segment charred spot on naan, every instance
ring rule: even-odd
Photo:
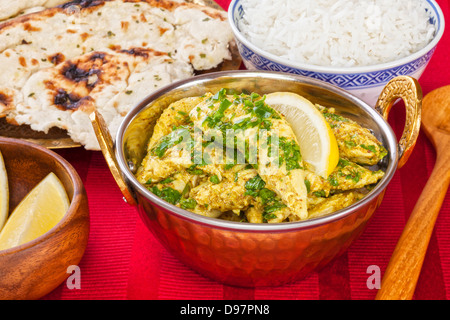
[[[0,91],[0,105],[3,105],[4,110],[5,109],[9,109],[14,107],[14,101],[13,96],[8,93],[4,91]]]
[[[65,78],[77,82],[86,82],[86,86],[90,88],[94,87],[99,81],[99,76],[101,72],[99,69],[91,69],[87,70],[79,68],[76,64],[70,62],[63,68],[62,73]]]
[[[29,22],[37,21],[41,21],[54,16],[62,11],[66,12],[67,16],[73,14],[72,8],[77,8],[81,11],[92,11],[105,4],[105,2],[109,2],[111,0],[74,0],[55,7],[40,11],[20,16],[13,18],[0,23],[0,31],[18,25],[22,24],[26,28],[25,24],[29,24],[29,29],[24,29],[31,32],[36,31],[41,30],[32,26]]]
[[[2,87],[4,88],[0,88],[0,118],[2,118],[6,116],[10,111],[15,109],[17,103],[16,98],[17,93],[14,89],[8,88]]]
[[[125,49],[118,51],[121,53],[126,53],[135,57],[140,57],[146,59],[147,59],[151,56],[165,56],[169,57],[168,54],[169,53],[157,51],[150,48],[146,48],[136,47],[135,48]]]
[[[129,49],[124,49],[119,51],[122,53],[126,53],[133,56],[137,57],[148,58],[150,53],[154,50],[151,49],[139,48],[133,48]]]
[[[88,110],[94,110],[94,100],[89,96],[80,96],[74,93],[69,93],[63,89],[59,88],[56,92],[54,99],[54,105],[63,111],[68,110],[75,110],[79,109]]]
[[[98,80],[98,78],[102,72],[103,66],[111,62],[107,57],[107,53],[98,52],[94,52],[82,58],[70,60],[61,65],[59,72],[60,76],[61,74],[65,80],[69,80],[78,83],[85,82],[87,87],[93,87]]]
[[[61,5],[58,7],[65,9],[75,6],[79,7],[81,9],[85,9],[102,5],[106,2],[109,2],[113,0],[74,0]],[[167,10],[173,10],[184,3],[176,3],[171,1],[161,0],[124,0],[124,2],[132,3],[136,3],[145,2],[155,7],[163,8]]]
[[[101,72],[101,67],[107,62],[106,58],[106,54],[101,52],[94,52],[88,56],[87,61],[80,60],[79,62],[68,61],[63,65],[61,69],[61,73],[66,79],[71,80],[78,83],[81,82],[85,82],[87,87],[92,88],[98,83]]]
[[[58,53],[48,56],[48,60],[55,65],[57,65],[65,61],[65,57],[64,54],[60,53]]]
[[[26,31],[32,32],[35,31],[41,31],[42,29],[38,27],[33,26],[28,22],[27,22],[23,24],[23,29]]]
[[[77,6],[81,8],[87,8],[94,7],[102,5],[109,0],[75,0],[63,4],[58,7],[65,9],[69,8],[73,6]]]

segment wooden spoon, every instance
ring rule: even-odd
[[[376,297],[377,300],[405,300],[412,299],[434,225],[450,182],[450,85],[435,90],[424,96],[422,108],[422,126],[426,134],[436,149],[437,157],[433,171],[414,208],[396,247],[386,270],[379,290]]]

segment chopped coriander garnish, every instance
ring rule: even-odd
[[[180,202],[180,207],[183,209],[194,209],[197,205],[197,203],[195,199],[181,199]]]
[[[266,222],[269,220],[277,218],[276,214],[272,213],[264,213],[263,216],[263,221]]]
[[[167,184],[172,182],[173,180],[174,182],[174,179],[170,177],[169,177],[167,178],[166,178],[160,181],[159,183],[162,184]]]
[[[326,197],[325,191],[321,190],[313,192],[314,195],[318,197]]]
[[[228,170],[232,168],[237,164],[234,163],[230,163],[232,164],[226,164],[224,167],[225,170]]]
[[[264,188],[265,184],[265,183],[258,174],[256,176],[246,182],[245,187],[246,190],[245,195],[250,195],[256,197],[261,189]]]
[[[344,142],[347,147],[352,148],[356,146],[356,142],[355,142],[352,140],[345,140]]]
[[[330,175],[328,178],[328,180],[330,184],[330,185],[335,187],[339,185],[339,183],[335,176],[334,175]]]
[[[340,158],[338,164],[339,167],[343,167],[342,168],[347,166],[350,165],[350,161],[346,160],[347,159]]]
[[[216,175],[212,175],[214,176],[211,176],[209,180],[214,184],[217,184],[221,182],[218,176]]]
[[[324,112],[322,113],[324,117],[334,121],[343,122],[348,122],[349,120],[339,115],[332,113],[326,112]]]
[[[219,101],[225,98],[226,94],[226,89],[223,88],[220,90],[210,98],[213,101]]]
[[[283,203],[279,201],[274,201],[274,203],[269,205],[264,208],[264,212],[265,214],[272,213],[286,207],[287,206]]]
[[[178,191],[172,188],[168,187],[164,188],[161,190],[154,186],[150,191],[155,194],[155,195],[168,202],[175,205],[176,204],[180,201],[181,197],[181,193]]]
[[[219,109],[211,116],[209,114],[206,118],[203,123],[207,123],[210,128],[214,128],[224,116],[225,111],[230,107],[232,103],[227,99],[223,99],[220,103]]]
[[[259,195],[261,199],[263,204],[266,204],[272,202],[275,197],[276,197],[276,193],[266,188],[262,188],[259,192],[258,196]]]
[[[308,194],[311,190],[311,184],[309,180],[307,179],[304,180],[304,181],[307,191]]]
[[[167,150],[172,147],[182,142],[185,137],[190,134],[188,129],[182,126],[181,127],[173,131],[161,139],[158,145],[151,150],[152,154],[157,156],[160,158],[162,158]]]
[[[300,164],[302,160],[300,149],[297,143],[293,140],[287,140],[284,136],[279,139],[280,143],[280,149],[284,152],[280,157],[280,166],[284,161],[286,164],[286,170],[300,169],[302,168]]]
[[[204,171],[202,170],[197,168],[197,165],[193,165],[187,169],[187,172],[193,175],[203,175],[204,173]]]
[[[369,151],[373,153],[376,153],[376,149],[374,145],[369,145],[361,144],[360,147]]]

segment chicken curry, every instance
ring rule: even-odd
[[[204,216],[235,221],[255,223],[274,223],[298,221],[329,214],[352,204],[364,197],[368,190],[383,177],[384,172],[380,170],[371,170],[370,166],[377,164],[388,152],[372,133],[355,122],[339,115],[331,108],[317,107],[331,127],[338,143],[340,160],[334,171],[327,177],[318,176],[302,158],[300,148],[291,126],[282,115],[265,103],[265,97],[255,93],[232,94],[223,89],[216,93],[208,93],[202,96],[185,98],[173,103],[162,113],[155,126],[153,134],[148,143],[147,154],[136,174],[138,180],[157,196],[176,206]]]

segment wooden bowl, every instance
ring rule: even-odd
[[[86,193],[81,180],[76,171],[69,163],[56,153],[33,143],[15,139],[0,137],[0,150],[3,156],[8,175],[10,198],[10,214],[26,195],[36,185],[51,172],[55,173],[64,185],[71,202],[68,212],[58,224],[48,232],[34,240],[13,248],[0,251],[0,299],[6,300],[21,299],[39,299],[53,290],[63,282],[71,273],[69,266],[78,265],[83,255],[87,244],[89,232],[89,211]]]

